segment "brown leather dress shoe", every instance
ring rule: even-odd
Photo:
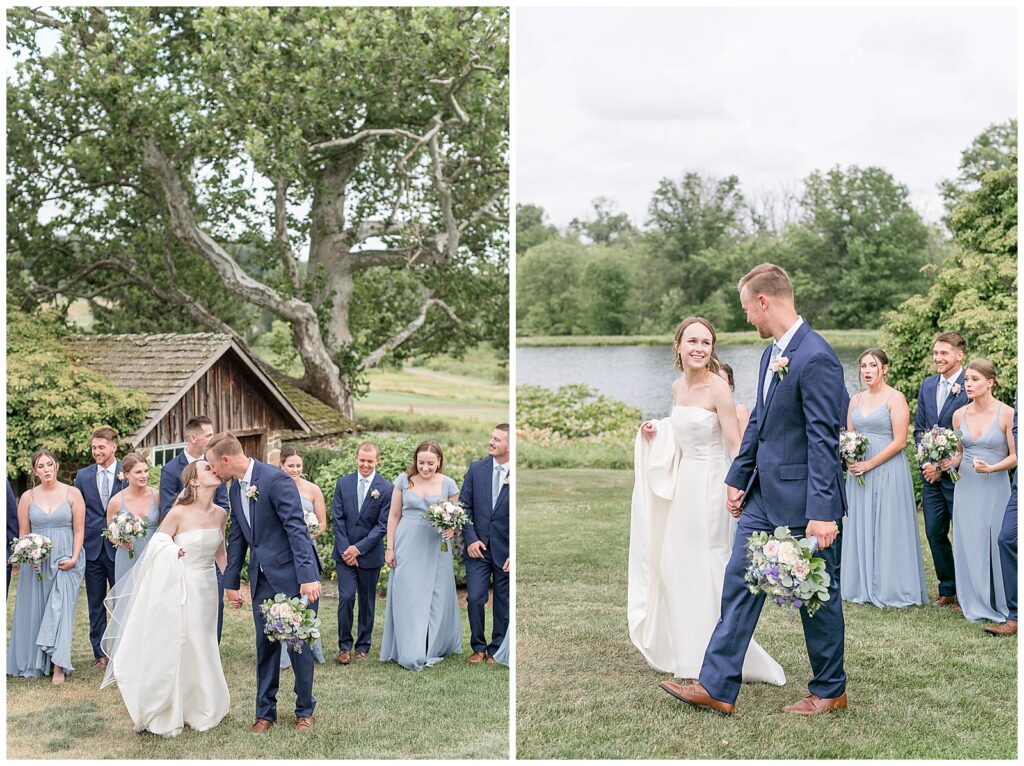
[[[265,733],[274,725],[274,721],[263,719],[257,719],[251,728],[251,732],[255,734],[261,734]]]
[[[361,651],[357,651],[355,655],[355,659],[358,660],[362,660],[367,658],[369,653]]]
[[[483,662],[487,656],[485,652],[479,651],[474,653],[466,660],[470,664],[479,664]]]
[[[488,655],[485,661],[486,665],[490,666],[495,664],[495,661],[493,656]]]
[[[822,698],[814,694],[809,694],[804,698],[795,703],[781,707],[782,711],[806,716],[823,714],[838,710],[847,708],[847,696],[845,692],[837,698]]]
[[[1018,631],[1016,620],[1007,620],[1001,624],[995,624],[984,627],[984,631],[990,634],[1000,636],[1007,636],[1016,635]]]
[[[94,660],[92,667],[98,668],[102,668],[106,667],[109,661],[108,657],[101,657]]]
[[[682,685],[669,681],[665,681],[658,685],[665,691],[682,702],[696,708],[704,709],[722,716],[728,716],[732,714],[735,705],[712,698],[700,682],[686,685]]]
[[[962,607],[958,604],[954,604],[951,610],[952,615],[962,616],[963,612]]]
[[[311,728],[314,722],[314,716],[303,716],[301,717],[297,717],[295,727],[296,731],[303,732]]]
[[[341,650],[336,657],[336,662],[342,665],[346,665],[350,664],[351,660],[350,651]]]
[[[944,596],[940,595],[934,603],[937,606],[942,607],[956,605],[957,603],[957,599],[956,595],[948,596]]]

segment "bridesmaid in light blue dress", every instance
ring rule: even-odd
[[[311,512],[316,516],[320,531],[317,535],[310,535],[315,542],[315,537],[323,533],[327,529],[326,508],[323,494],[318,485],[305,479],[303,475],[303,455],[297,448],[290,446],[282,447],[279,458],[280,466],[284,472],[293,478],[299,491],[304,517]],[[325,659],[322,648],[322,638],[318,638],[310,648],[315,661],[320,664],[325,664]],[[289,652],[281,651],[280,669],[284,669],[292,667]]]
[[[965,371],[964,386],[972,402],[953,413],[953,426],[961,431],[961,453],[942,464],[945,471],[949,461],[956,467],[960,477],[954,488],[953,525],[953,542],[958,606],[964,617],[973,622],[984,620],[1000,623],[1005,621],[1008,613],[1003,584],[998,539],[1011,489],[1008,472],[1017,462],[1012,434],[1013,409],[993,398],[992,391],[996,384],[996,370],[988,360],[978,359],[970,363]]]
[[[840,537],[842,569],[840,586],[843,600],[879,606],[903,607],[928,603],[912,479],[905,449],[910,420],[909,407],[903,394],[887,385],[888,358],[882,349],[872,348],[862,354],[859,361],[861,378],[869,388],[853,397],[849,405],[847,428],[868,436],[869,446],[864,458],[849,465],[846,483],[848,506],[847,518]]]
[[[75,612],[86,563],[83,553],[85,518],[85,504],[80,492],[75,488],[57,481],[58,461],[50,450],[40,450],[33,458],[33,472],[40,484],[22,496],[18,509],[20,537],[32,532],[48,537],[54,543],[51,552],[40,566],[41,582],[30,564],[23,564],[19,570],[16,598],[9,640],[6,671],[8,675],[35,678],[53,674],[53,684],[62,684],[66,673],[73,672],[71,656]]]
[[[498,649],[493,656],[494,661],[499,664],[509,667],[509,638],[511,631],[507,631]]]
[[[126,454],[122,459],[122,471],[128,483],[128,487],[114,495],[109,501],[107,511],[107,524],[111,522],[116,514],[126,510],[140,518],[147,518],[149,523],[145,537],[132,541],[130,548],[126,545],[118,546],[115,556],[115,579],[119,579],[128,573],[142,555],[148,542],[156,532],[160,524],[159,492],[148,486],[148,464],[142,456],[135,452]]]
[[[438,663],[447,655],[461,653],[463,633],[453,570],[453,540],[448,540],[447,551],[441,552],[442,535],[424,517],[429,505],[445,498],[457,502],[459,489],[454,480],[442,474],[443,455],[437,442],[426,441],[416,447],[412,468],[395,479],[388,525],[385,559],[390,569],[381,656],[381,661],[395,661],[404,667],[418,671]]]

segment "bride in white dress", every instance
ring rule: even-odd
[[[674,406],[669,417],[642,425],[635,442],[635,482],[632,501],[628,580],[628,623],[630,638],[652,667],[680,678],[698,679],[706,648],[719,618],[725,568],[731,552],[736,520],[727,512],[725,477],[732,458],[738,452],[741,436],[729,384],[718,375],[714,329],[704,318],[689,317],[678,325],[675,337],[676,367],[684,372],[672,386]],[[784,685],[784,669],[755,641],[751,641],[743,666],[743,680]]]
[[[212,503],[213,494],[221,482],[206,461],[196,460],[182,472],[183,491],[129,574],[117,582],[104,601],[111,616],[101,646],[110,659],[101,688],[116,682],[137,732],[147,731],[164,736],[176,736],[187,726],[200,731],[214,728],[228,712],[231,700],[222,667],[216,633],[218,592],[215,566],[223,570],[227,562],[224,543],[225,511]]]

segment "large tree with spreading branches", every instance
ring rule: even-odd
[[[459,350],[485,339],[507,339],[508,19],[504,8],[59,7],[8,11],[8,49],[16,65],[7,77],[9,295],[24,308],[85,297],[108,327],[129,327],[133,318],[149,327],[204,326],[242,339],[255,312],[263,310],[289,323],[305,374],[295,384],[351,416],[362,373],[388,359]]]

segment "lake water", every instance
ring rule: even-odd
[[[673,367],[673,353],[670,345],[656,346],[523,347],[516,350],[517,384],[531,384],[553,389],[569,384],[586,384],[600,393],[640,408],[644,417],[664,417],[672,406],[671,386],[678,373]],[[736,399],[751,408],[754,401],[759,363],[764,345],[734,345],[719,349],[719,357],[734,369]],[[863,388],[858,379],[857,350],[838,350],[838,355],[843,366],[847,388],[851,395]]]

